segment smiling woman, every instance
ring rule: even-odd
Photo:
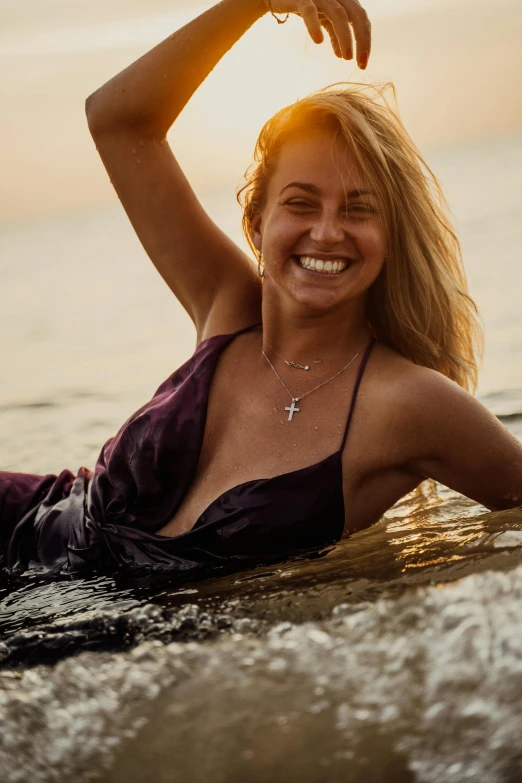
[[[247,175],[247,183],[240,194],[244,196],[243,229],[251,247],[261,253],[261,216],[266,212],[268,195],[295,171],[299,177],[308,167],[315,182],[288,182],[279,193],[280,205],[305,221],[329,202],[332,214],[344,211],[353,247],[362,250],[357,267],[357,252],[341,260],[344,268],[365,273],[359,280],[359,290],[368,292],[364,311],[375,337],[418,365],[434,368],[467,388],[476,386],[477,367],[475,352],[482,341],[474,304],[467,293],[459,243],[449,225],[441,189],[385,97],[386,89],[393,91],[391,84],[381,90],[361,85],[333,85],[282,110],[263,127],[256,149],[256,163]],[[315,253],[321,270],[328,257]],[[312,259],[305,267],[317,269]]]
[[[464,388],[475,383],[477,330],[473,303],[467,294],[457,241],[448,224],[437,185],[383,94],[357,85],[333,86],[280,111],[263,129],[244,193],[244,229],[257,257],[257,276],[251,260],[212,222],[199,203],[166,142],[166,134],[196,89],[231,46],[264,14],[299,14],[315,42],[320,43],[326,29],[336,56],[367,65],[371,44],[369,20],[355,0],[223,0],[105,84],[87,100],[87,120],[108,174],[139,237],[160,274],[192,318],[199,338],[195,353],[103,447],[94,471],[44,476],[0,473],[1,538],[8,568],[38,567],[71,574],[93,564],[109,567],[151,565],[185,568],[194,564],[229,564],[271,559],[331,543],[377,521],[385,510],[429,476],[491,508],[508,508],[522,503],[522,450],[519,444]]]

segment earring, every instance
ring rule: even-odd
[[[264,269],[263,256],[262,251],[259,252],[258,261],[258,275],[260,278],[264,278],[265,271]]]

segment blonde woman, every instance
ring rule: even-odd
[[[0,473],[0,516],[7,567],[22,568],[34,560],[41,567],[69,573],[95,562],[110,566],[160,563],[171,567],[265,559],[328,544],[376,522],[386,510],[428,476],[494,510],[522,504],[522,447],[471,395],[476,376],[475,352],[479,341],[474,306],[467,293],[457,242],[447,222],[437,186],[396,115],[377,91],[355,85],[332,86],[281,111],[263,128],[242,196],[246,236],[256,254],[255,264],[216,226],[202,208],[166,142],[166,134],[196,89],[225,53],[261,17],[269,12],[280,22],[299,13],[313,40],[320,44],[325,30],[337,55],[366,68],[371,46],[370,22],[357,0],[223,0],[107,83],[87,100],[87,117],[102,160],[134,228],[160,274],[192,318],[198,335],[196,352],[106,444],[94,469],[48,477]]]

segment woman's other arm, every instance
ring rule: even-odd
[[[424,381],[411,398],[409,409],[411,422],[415,429],[413,440],[418,453],[410,463],[417,475],[432,478],[468,497],[477,501],[490,510],[499,510],[522,506],[522,444],[504,427],[500,421],[473,397],[452,382],[437,373],[423,370]]]
[[[239,247],[216,226],[201,206],[165,140],[167,132],[195,91],[227,51],[268,10],[263,0],[223,0],[160,44],[108,82],[87,99],[86,109],[90,130],[113,185],[142,244],[161,275],[189,314],[196,326],[199,341],[214,334],[236,330],[260,319],[260,286],[251,263]],[[337,41],[337,54],[347,57],[351,46],[351,28],[355,33],[358,52],[361,56],[370,49],[370,32],[366,14],[355,0],[274,0],[272,6],[275,11],[300,13],[313,39],[318,42],[322,39],[321,24],[328,30],[333,43]]]

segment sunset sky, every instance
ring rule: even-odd
[[[228,187],[232,195],[250,158],[260,125],[277,109],[316,88],[341,80],[395,81],[401,113],[415,140],[423,150],[522,130],[522,102],[519,98],[522,69],[520,38],[522,8],[518,0],[496,0],[494,8],[482,0],[416,0],[372,0],[366,4],[374,23],[374,46],[371,64],[364,78],[351,64],[336,59],[327,45],[316,47],[306,35],[301,21],[295,17],[283,28],[268,16],[257,24],[220,64],[175,125],[170,137],[174,150],[199,193]],[[112,2],[69,0],[3,0],[0,10],[0,92],[2,96],[2,117],[0,127],[0,224],[113,203],[115,198],[91,141],[84,117],[84,99],[109,78],[211,3],[157,0],[116,0]]]

